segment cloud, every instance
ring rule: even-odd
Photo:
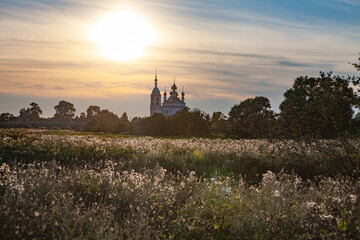
[[[55,87],[52,89],[57,90],[66,90],[68,88],[62,87]]]
[[[360,6],[360,1],[358,0],[336,0],[334,1],[339,2],[347,4],[354,6]]]
[[[277,63],[279,66],[288,67],[295,67],[304,69],[305,68],[314,68],[321,69],[323,68],[330,69],[334,67],[334,64],[324,63],[312,62],[314,63],[304,63],[293,61],[286,60],[282,60],[277,62]]]
[[[179,87],[184,84],[189,104],[198,103],[200,108],[211,110],[211,106],[225,107],[225,103],[230,104],[258,95],[267,96],[280,103],[284,90],[290,87],[294,79],[300,75],[317,75],[320,70],[327,71],[332,70],[343,73],[352,68],[346,63],[357,58],[358,47],[359,27],[355,24],[359,18],[350,7],[343,6],[338,9],[324,1],[316,1],[307,6],[299,2],[284,2],[280,5],[267,1],[222,1],[158,0],[120,1],[144,15],[158,30],[158,41],[153,47],[146,49],[149,55],[136,61],[123,63],[107,61],[97,55],[96,46],[87,39],[86,27],[106,12],[119,10],[119,1],[72,0],[40,1],[6,0],[0,2],[0,92],[18,96],[49,97],[71,97],[99,99],[106,99],[113,103],[113,108],[118,108],[117,99],[132,99],[135,110],[142,109],[138,115],[147,114],[149,94],[153,86],[153,70],[158,67],[159,77],[159,86],[162,90],[171,84],[173,75],[177,77]],[[341,1],[344,3],[356,5],[357,1]],[[336,16],[346,16],[347,22],[341,18]]]

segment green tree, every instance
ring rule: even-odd
[[[131,124],[131,132],[136,135],[143,135],[158,136],[162,136],[169,135],[169,119],[165,117],[161,114],[155,114],[149,117],[141,118],[137,117],[132,119]]]
[[[54,107],[56,112],[54,115],[54,119],[57,120],[65,120],[65,121],[73,119],[75,115],[75,111],[76,111],[73,104],[69,102],[63,100],[59,102],[59,104]]]
[[[200,137],[206,136],[210,136],[211,133],[210,128],[211,124],[210,123],[210,118],[209,114],[205,113],[205,112],[200,110],[196,108],[190,111],[190,121],[189,123],[191,131],[191,136]]]
[[[215,135],[217,136],[222,135],[224,136],[228,131],[228,124],[227,117],[221,112],[213,112],[213,114],[210,121],[211,125],[211,132]]]
[[[187,107],[185,107],[176,113],[176,114],[169,118],[170,124],[169,131],[170,129],[170,135],[183,136],[193,136],[197,137],[210,136],[211,132],[211,128],[210,119],[209,115],[202,111],[196,108],[191,110]]]
[[[125,111],[120,118],[116,126],[116,130],[114,130],[118,133],[120,133],[129,132],[130,128],[130,120],[129,122],[127,114]]]
[[[313,77],[303,76],[296,78],[291,89],[287,90],[284,94],[284,99],[280,106],[281,113],[279,121],[284,135],[290,137],[315,136],[325,138],[333,138],[349,130],[350,125],[353,114],[353,107],[357,104],[358,98],[350,84],[359,84],[354,77],[348,77],[332,76],[331,72],[327,74],[320,72],[320,77]]]
[[[275,119],[274,112],[270,110],[271,106],[268,98],[261,96],[257,96],[257,97],[244,100],[240,104],[234,105],[231,109],[229,113],[230,135],[234,137],[247,138],[253,138],[266,137],[268,136]]]
[[[130,127],[130,123],[127,117],[126,113],[123,114],[121,118],[120,118],[115,114],[106,109],[102,110],[97,106],[90,106],[87,110],[87,120],[88,120],[84,128],[85,131],[96,132],[120,133],[128,132]]]
[[[131,123],[131,131],[133,134],[140,135],[163,136],[194,136],[198,137],[210,135],[210,119],[209,115],[198,109],[194,109],[190,111],[189,108],[185,107],[179,111],[174,115],[170,117],[165,117],[161,114],[154,114],[153,116],[144,118],[134,118]]]
[[[192,131],[190,128],[190,120],[191,122],[190,110],[188,107],[184,107],[174,115],[169,118],[170,124],[169,131],[170,129],[169,135],[178,136],[192,136]]]

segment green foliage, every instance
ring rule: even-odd
[[[84,127],[84,131],[91,132],[96,132],[119,133],[123,133],[128,132],[130,127],[130,123],[127,117],[127,113],[123,113],[122,117],[120,118],[115,114],[106,109],[102,110],[97,106],[90,106],[87,110],[87,117],[86,115],[87,122]]]
[[[349,131],[353,113],[353,107],[358,104],[359,98],[350,85],[355,78],[349,77],[332,76],[331,73],[321,73],[319,77],[300,77],[295,80],[293,87],[285,92],[284,96],[285,98],[280,107],[281,112],[279,122],[282,130],[282,134],[286,136],[295,138],[307,136],[327,138],[334,138]]]
[[[229,121],[231,128],[230,132],[230,136],[234,136],[238,138],[261,138],[268,136],[270,132],[271,128],[275,121],[275,117],[273,111],[269,110],[271,106],[268,98],[260,96],[261,97],[250,98],[245,100],[239,104],[232,107],[229,113]]]
[[[218,137],[224,138],[226,133],[230,132],[229,131],[229,125],[227,119],[227,117],[221,112],[214,112],[211,118],[210,123],[210,130],[213,136]]]
[[[134,118],[131,123],[131,133],[135,135],[162,136],[189,136],[202,137],[211,135],[210,129],[211,125],[209,115],[202,111],[198,109],[194,109],[190,111],[189,108],[185,107],[174,115],[170,117],[165,117],[161,114],[154,114],[153,116],[144,118]]]

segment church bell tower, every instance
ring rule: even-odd
[[[156,113],[162,114],[161,103],[161,95],[157,85],[158,80],[157,77],[157,69],[155,72],[154,87],[151,94],[150,105],[150,116],[154,115]]]

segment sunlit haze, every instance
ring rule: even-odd
[[[96,22],[91,29],[91,39],[99,45],[100,54],[104,57],[111,60],[126,61],[136,59],[144,55],[144,47],[149,46],[154,40],[154,34],[150,25],[136,13],[122,11],[122,12],[109,13]]]
[[[170,89],[175,75],[178,89],[185,88],[185,103],[191,108],[198,108],[208,113],[220,111],[227,115],[232,106],[250,97],[264,96],[269,98],[273,109],[277,112],[285,91],[291,87],[295,78],[302,75],[318,76],[319,71],[331,71],[339,75],[358,74],[349,63],[357,60],[360,49],[360,0],[306,0],[298,1],[280,0],[276,1],[260,0],[201,0],[197,1],[181,0],[125,0],[121,1],[109,0],[0,0],[0,113],[9,112],[18,115],[20,109],[29,107],[30,102],[38,103],[43,111],[42,117],[51,117],[55,114],[54,106],[62,100],[74,103],[77,116],[91,105],[96,105],[120,115],[125,111],[131,117],[149,115],[150,95],[154,85],[154,71],[158,71],[158,87],[162,94],[165,88]]]

